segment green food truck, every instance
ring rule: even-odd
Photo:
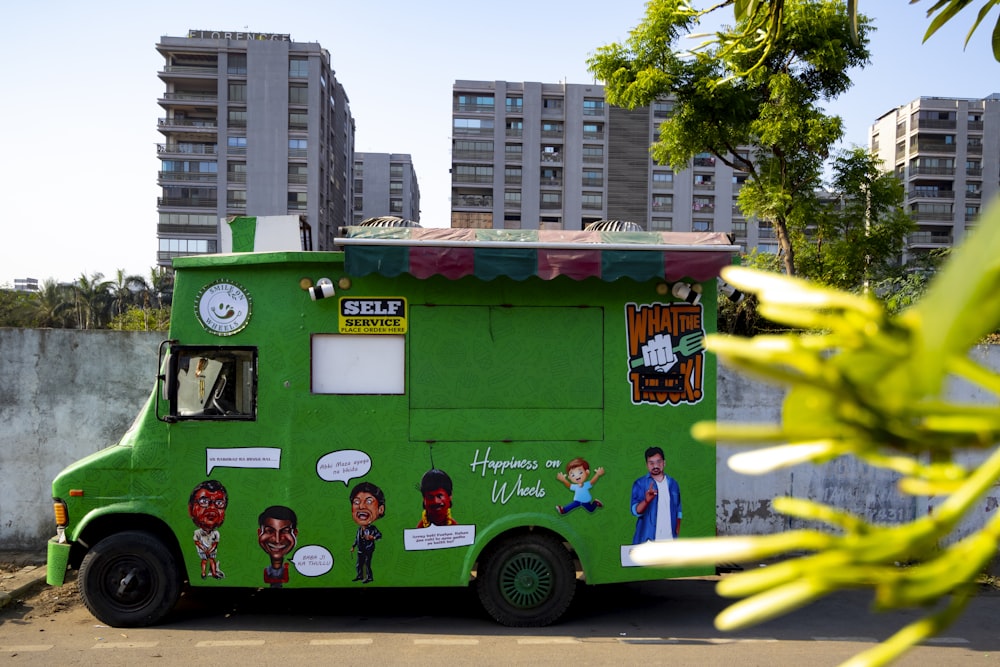
[[[65,468],[52,483],[57,533],[48,546],[48,582],[60,586],[69,567],[75,568],[85,606],[101,621],[116,628],[157,623],[173,608],[183,586],[273,588],[435,587],[475,585],[484,609],[502,625],[535,626],[554,622],[567,610],[578,586],[707,574],[710,570],[638,568],[629,557],[632,545],[650,540],[715,535],[715,450],[691,439],[690,425],[716,417],[715,361],[704,353],[703,337],[715,327],[718,273],[738,251],[725,234],[354,227],[343,228],[339,252],[259,251],[177,258],[169,339],[161,344],[151,396],[120,441]],[[232,230],[234,247],[254,248],[252,227]]]

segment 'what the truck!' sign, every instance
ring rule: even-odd
[[[403,334],[407,332],[407,306],[406,299],[401,297],[371,297],[365,298],[341,297],[339,303],[339,332],[343,334]]]

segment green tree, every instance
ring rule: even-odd
[[[883,172],[881,162],[861,147],[841,152],[834,161],[833,198],[822,201],[807,227],[794,230],[792,242],[795,249],[801,276],[838,289],[855,290],[874,280],[881,280],[899,272],[898,260],[903,248],[905,235],[914,229],[914,223],[903,209],[904,191],[902,183],[891,173]]]
[[[592,73],[604,82],[608,102],[628,108],[650,104],[665,95],[674,99],[674,114],[661,125],[659,139],[650,149],[655,160],[682,171],[696,155],[707,152],[729,166],[749,173],[738,199],[743,214],[773,226],[788,275],[797,273],[792,233],[803,233],[816,206],[815,190],[821,185],[822,166],[843,133],[841,119],[824,114],[821,104],[846,91],[851,85],[848,70],[868,63],[867,20],[860,16],[855,41],[851,19],[842,2],[831,0],[784,0],[780,14],[780,28],[763,54],[746,18],[717,34],[717,42],[692,54],[682,51],[677,40],[695,29],[703,13],[693,9],[687,0],[653,0],[647,4],[646,17],[624,43],[600,47],[587,62]],[[742,146],[751,146],[753,154],[741,154]]]
[[[109,324],[109,329],[123,331],[165,331],[169,330],[170,308],[152,308],[138,307],[133,305],[126,308],[124,312],[114,316]]]
[[[112,291],[113,282],[103,280],[103,273],[95,272],[88,276],[82,273],[72,285],[76,296],[75,303],[78,327],[82,329],[101,329],[109,318],[110,307],[113,301]]]
[[[112,296],[111,303],[111,313],[112,317],[122,314],[132,305],[140,305],[143,293],[149,291],[149,286],[144,278],[138,275],[127,275],[124,269],[117,269],[115,277],[109,288]]]
[[[60,285],[50,278],[42,283],[41,289],[31,296],[29,326],[48,328],[64,328],[71,327],[74,320],[76,302],[73,288],[67,285]]]
[[[31,294],[27,292],[22,292],[4,288],[0,288],[0,327],[20,327],[27,326],[30,320]]]

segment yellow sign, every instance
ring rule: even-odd
[[[405,334],[407,330],[407,303],[404,297],[339,297],[339,333],[344,334]]]

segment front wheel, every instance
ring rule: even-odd
[[[504,541],[484,555],[477,574],[477,587],[480,600],[485,610],[499,623],[513,627],[535,627],[548,625],[556,621],[568,608],[575,593],[576,583],[575,568],[569,553],[557,539],[545,535],[524,535]]]
[[[138,531],[127,531],[109,536],[93,546],[83,559],[78,579],[83,600],[86,606],[95,617],[112,627],[139,627],[157,623],[171,610],[179,597],[181,583],[176,562],[169,549],[157,538],[149,533]]]

